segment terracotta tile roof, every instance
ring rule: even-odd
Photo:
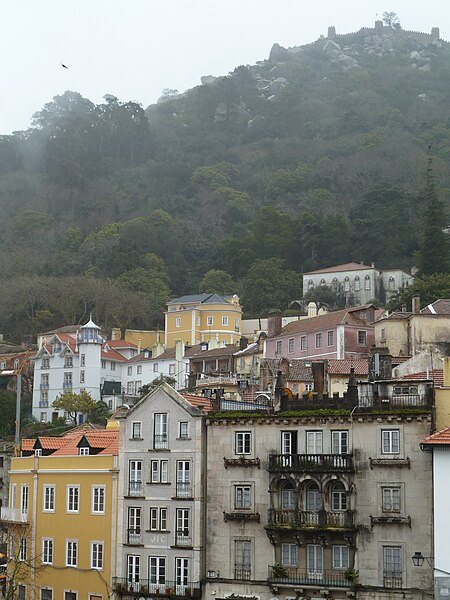
[[[191,394],[183,394],[182,395],[184,399],[188,401],[194,407],[202,410],[206,413],[211,411],[211,403],[210,399],[204,397]]]
[[[102,431],[85,433],[84,436],[87,440],[89,444],[92,448],[100,448],[105,447],[108,445],[118,437],[118,432],[114,430],[104,430]]]
[[[350,375],[350,370],[353,366],[356,376],[368,376],[368,359],[357,359],[353,360],[345,359],[328,359],[327,363],[328,365],[328,373],[331,375]]]
[[[37,441],[35,439],[24,438],[21,442],[21,447],[23,451],[29,451],[33,450],[35,441]]]
[[[228,345],[225,347],[221,347],[209,350],[202,351],[198,352],[191,357],[192,360],[196,360],[204,358],[210,358],[226,356],[232,356],[235,351],[238,348],[234,345]]]
[[[402,381],[403,380],[431,381],[434,381],[434,385],[440,387],[444,386],[443,375],[443,369],[435,369],[433,370],[429,370],[428,373],[426,371],[418,372],[413,374],[409,374],[401,376]]]
[[[289,371],[285,376],[287,381],[303,381],[308,382],[313,381],[313,377],[311,367],[311,360],[291,359],[289,362]],[[265,363],[271,372],[272,376],[276,376],[279,370],[283,370],[281,366],[281,362],[287,359],[265,359]]]
[[[103,345],[101,352],[101,358],[104,359],[113,360],[119,362],[125,362],[129,359],[127,359],[121,354],[115,350],[113,349],[106,350]]]
[[[403,355],[399,356],[392,356],[392,365],[395,366],[396,366],[411,359],[412,357],[408,355]]]
[[[353,262],[343,264],[325,268],[316,270],[310,272],[304,273],[304,276],[315,274],[340,272],[370,269],[375,268],[370,266],[359,263]]]
[[[59,437],[41,436],[37,438],[44,450],[54,450],[50,456],[62,456],[79,455],[79,444],[84,436],[92,448],[101,449],[98,454],[117,454],[119,445],[119,431],[115,430],[97,429],[88,424],[75,429],[68,432],[64,435]],[[32,451],[37,440],[35,439],[22,439],[22,451]]]
[[[439,446],[446,445],[450,445],[450,428],[446,428],[427,437],[422,440],[421,444],[426,445],[435,445]]]
[[[378,317],[377,322],[381,322],[387,320],[408,320],[411,316],[413,313],[409,312],[395,311],[388,315],[382,315],[379,319]]]
[[[164,360],[169,360],[175,358],[175,347],[165,349],[163,353],[155,357],[150,356],[144,357],[144,350],[137,355],[129,359],[128,362],[131,363]],[[200,344],[190,346],[185,346],[185,353],[184,357],[188,358],[200,352]]]
[[[450,315],[450,299],[439,299],[434,302],[428,305],[419,312],[422,314]]]
[[[137,345],[133,343],[126,340],[107,340],[107,344],[112,348],[122,348],[120,349],[127,348],[137,348]]]
[[[52,449],[56,450],[67,444],[67,438],[61,437],[51,437],[39,436],[38,439],[43,449]]]
[[[353,325],[361,327],[372,327],[368,323],[354,316],[352,313],[355,309],[344,309],[331,312],[325,314],[300,320],[293,321],[282,328],[280,336],[288,335],[296,333],[306,333],[318,330],[321,330],[343,324]],[[364,309],[364,307],[358,307],[358,309]],[[279,337],[275,335],[271,338]]]

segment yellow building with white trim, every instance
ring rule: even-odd
[[[242,309],[237,295],[229,296],[222,296],[214,293],[183,296],[172,300],[168,302],[168,308],[165,314],[165,347],[173,347],[176,340],[182,340],[185,344],[193,345],[203,342],[209,342],[213,340],[218,343],[234,344],[239,341],[241,334]]]

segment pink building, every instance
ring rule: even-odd
[[[375,314],[375,305],[367,305],[353,308],[348,308],[292,322],[283,327],[281,325],[281,315],[276,315],[269,317],[269,333],[266,343],[265,358],[277,358],[346,359],[352,357],[365,357],[375,342],[373,322]]]

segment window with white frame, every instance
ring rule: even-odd
[[[87,445],[87,447],[80,447],[79,450],[79,455],[82,456],[86,456],[90,454],[90,449]]]
[[[97,514],[105,514],[105,499],[106,491],[105,486],[92,486],[92,513]]]
[[[327,342],[328,346],[333,346],[334,342],[334,332],[335,331],[331,330],[327,332]]]
[[[296,567],[298,559],[298,548],[297,544],[287,543],[281,543],[281,565],[289,567]]]
[[[223,326],[227,327],[228,325],[228,316],[222,316],[222,326]]]
[[[301,336],[300,341],[300,348],[302,351],[306,351],[307,349],[307,337],[305,336]]]
[[[239,510],[250,510],[252,507],[252,490],[251,485],[234,485],[234,509]]]
[[[175,375],[176,373],[176,365],[175,363],[171,363],[170,365],[169,363],[169,375]]]
[[[137,372],[138,376],[140,374],[142,374],[142,365],[137,365]]]
[[[331,433],[331,440],[332,454],[348,454],[349,449],[348,448],[348,430],[333,430]]]
[[[168,460],[151,460],[151,468],[150,483],[168,483]]]
[[[190,435],[189,428],[189,422],[179,422],[179,438],[182,439],[189,439]]]
[[[106,369],[106,360],[103,360],[102,358],[101,363],[101,367],[102,369]]]
[[[306,392],[310,392],[313,391],[314,387],[314,384],[312,383],[306,383],[304,386]]]
[[[23,562],[27,560],[27,538],[23,536],[20,540],[19,547],[19,554],[18,559]]]
[[[364,289],[366,290],[370,290],[371,288],[371,283],[370,276],[368,275],[366,275],[364,279]]]
[[[306,549],[307,549],[306,557],[307,559],[307,572],[309,577],[314,578],[314,577],[321,578],[323,574],[323,546],[316,544],[308,544]]]
[[[364,330],[358,330],[357,335],[358,341],[358,345],[367,345],[367,332]]]
[[[306,431],[306,454],[322,454],[323,450],[323,431]]]
[[[288,341],[288,351],[289,353],[293,353],[295,349],[295,338],[290,338]]]
[[[53,600],[53,590],[48,588],[41,588],[40,593],[40,600]]]
[[[153,363],[153,372],[158,372],[158,363]]]
[[[86,371],[82,370],[80,372],[80,383],[84,384],[85,382],[85,372]]]
[[[180,328],[181,324],[181,316],[180,318],[179,316],[175,318],[175,324],[176,328]]]
[[[235,432],[235,453],[240,455],[245,454],[251,454],[252,450],[252,432]]]
[[[67,356],[65,357],[64,368],[73,368],[73,357],[71,356]]]
[[[349,569],[349,547],[345,545],[332,545],[332,569]]]
[[[347,493],[344,486],[341,482],[338,482],[333,485],[332,490],[332,511],[343,511],[347,510]]]
[[[72,513],[79,513],[79,486],[67,486],[67,512]]]
[[[50,565],[53,564],[53,543],[54,545],[53,539],[49,538],[43,538],[42,541],[42,564],[46,564]]]
[[[55,509],[55,485],[44,485],[43,490],[43,512],[53,512]]]
[[[382,454],[400,454],[400,429],[390,429],[388,430],[381,430],[381,450]]]
[[[132,376],[132,366],[128,366],[127,369],[127,374],[128,376]]]
[[[76,567],[78,560],[78,540],[66,540],[66,566],[71,567]]]
[[[166,581],[166,557],[161,557],[149,556],[149,580],[150,584],[165,585]]]
[[[22,485],[21,486],[21,513],[25,515],[28,511],[29,497],[29,489],[28,485],[24,484]]]
[[[213,325],[213,316],[207,316],[207,326],[209,326],[209,327]]]
[[[247,580],[251,579],[251,568],[252,564],[251,557],[252,548],[251,545],[251,541],[247,540],[236,540],[235,543],[234,553],[235,555],[235,566],[234,573],[235,579]]]
[[[46,390],[41,390],[40,395],[39,407],[43,408],[47,408],[48,406],[48,391]]]
[[[140,422],[133,422],[132,425],[132,438],[135,439],[141,439],[142,437],[142,430],[141,432],[142,427],[142,423]]]
[[[46,423],[47,421],[47,413],[45,412],[41,412],[40,415],[40,422],[42,423]]]
[[[189,509],[185,508],[176,508],[176,517],[175,521],[176,531],[176,545],[181,545],[186,542],[186,538],[189,538],[190,534],[190,513]]]
[[[383,546],[383,567],[384,585],[387,587],[401,587],[402,571],[402,556],[401,547],[393,546]]]
[[[356,291],[360,291],[361,287],[361,285],[359,276],[356,276],[354,282],[354,290]]]
[[[111,361],[110,365],[110,369],[111,371],[115,371],[116,369],[116,363],[113,361]]]
[[[64,375],[63,388],[72,388],[72,372],[65,372]]]
[[[349,292],[350,290],[350,281],[348,276],[347,275],[344,279],[344,292]]]
[[[392,276],[389,277],[388,287],[389,291],[395,291],[395,278]]]
[[[85,354],[81,354],[80,357],[80,365],[81,367],[85,367]]]
[[[382,512],[395,512],[399,513],[401,510],[401,490],[400,486],[384,486],[381,488],[382,494]]]
[[[322,346],[322,333],[316,333],[315,338],[315,345],[316,349],[321,348]]]
[[[165,507],[150,507],[150,531],[166,531],[167,529],[168,513],[168,509]]]
[[[39,448],[34,450],[34,455],[38,457],[41,456],[42,456],[42,449]]]
[[[96,541],[91,543],[91,569],[103,569],[104,544],[105,543]]]
[[[154,449],[164,449],[168,448],[168,413],[154,413],[154,436],[153,445]]]

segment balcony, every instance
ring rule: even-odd
[[[295,509],[269,509],[268,514],[268,524],[269,528],[291,528],[306,529],[333,529],[350,530],[354,528],[354,512],[350,510],[339,512],[329,512],[324,510],[312,511],[306,511]]]
[[[192,547],[192,539],[190,535],[189,534],[189,530],[176,530],[175,535],[175,541],[174,546],[179,547]]]
[[[113,577],[113,591],[122,595],[149,596],[183,598],[192,598],[197,599],[201,598],[201,582],[188,582],[181,584],[175,581],[161,580],[157,583],[154,578],[146,579],[132,580],[125,578]]]
[[[189,482],[177,482],[176,485],[176,493],[175,498],[192,498],[192,492],[191,483]]]
[[[230,374],[221,373],[214,374],[210,373],[206,375],[202,374],[198,374],[196,384],[197,387],[224,386],[230,385],[233,386],[238,385],[238,381],[235,375],[230,373]]]
[[[140,528],[136,528],[134,529],[128,529],[127,532],[127,543],[131,545],[142,545],[142,539],[141,530]]]
[[[49,383],[40,383],[40,386],[39,386],[41,390],[48,390],[49,388]]]
[[[401,573],[392,574],[391,572],[384,572],[383,575],[383,586],[386,588],[397,589],[401,589],[402,587],[402,577]]]
[[[129,481],[128,494],[128,496],[133,497],[142,497],[144,496],[143,491],[143,482],[141,481]]]
[[[305,585],[325,587],[351,587],[351,581],[345,577],[345,573],[340,571],[329,571],[313,572],[293,570],[286,568],[281,568],[277,567],[269,567],[268,581],[273,584],[292,585]]]
[[[63,384],[63,389],[66,390],[71,390],[72,388],[72,381],[64,381]]]
[[[251,580],[251,568],[240,565],[235,565],[234,570],[234,578],[237,580]]]
[[[269,457],[269,472],[315,472],[340,473],[347,472],[352,473],[354,470],[352,455],[348,454],[271,454]]]
[[[21,509],[9,508],[1,508],[0,519],[9,523],[24,524],[28,524],[28,516],[27,512],[23,512]]]
[[[39,403],[39,408],[48,408],[49,405],[48,400],[40,400]]]
[[[153,437],[153,448],[157,450],[169,449],[168,448],[168,438],[167,434],[155,434]]]

